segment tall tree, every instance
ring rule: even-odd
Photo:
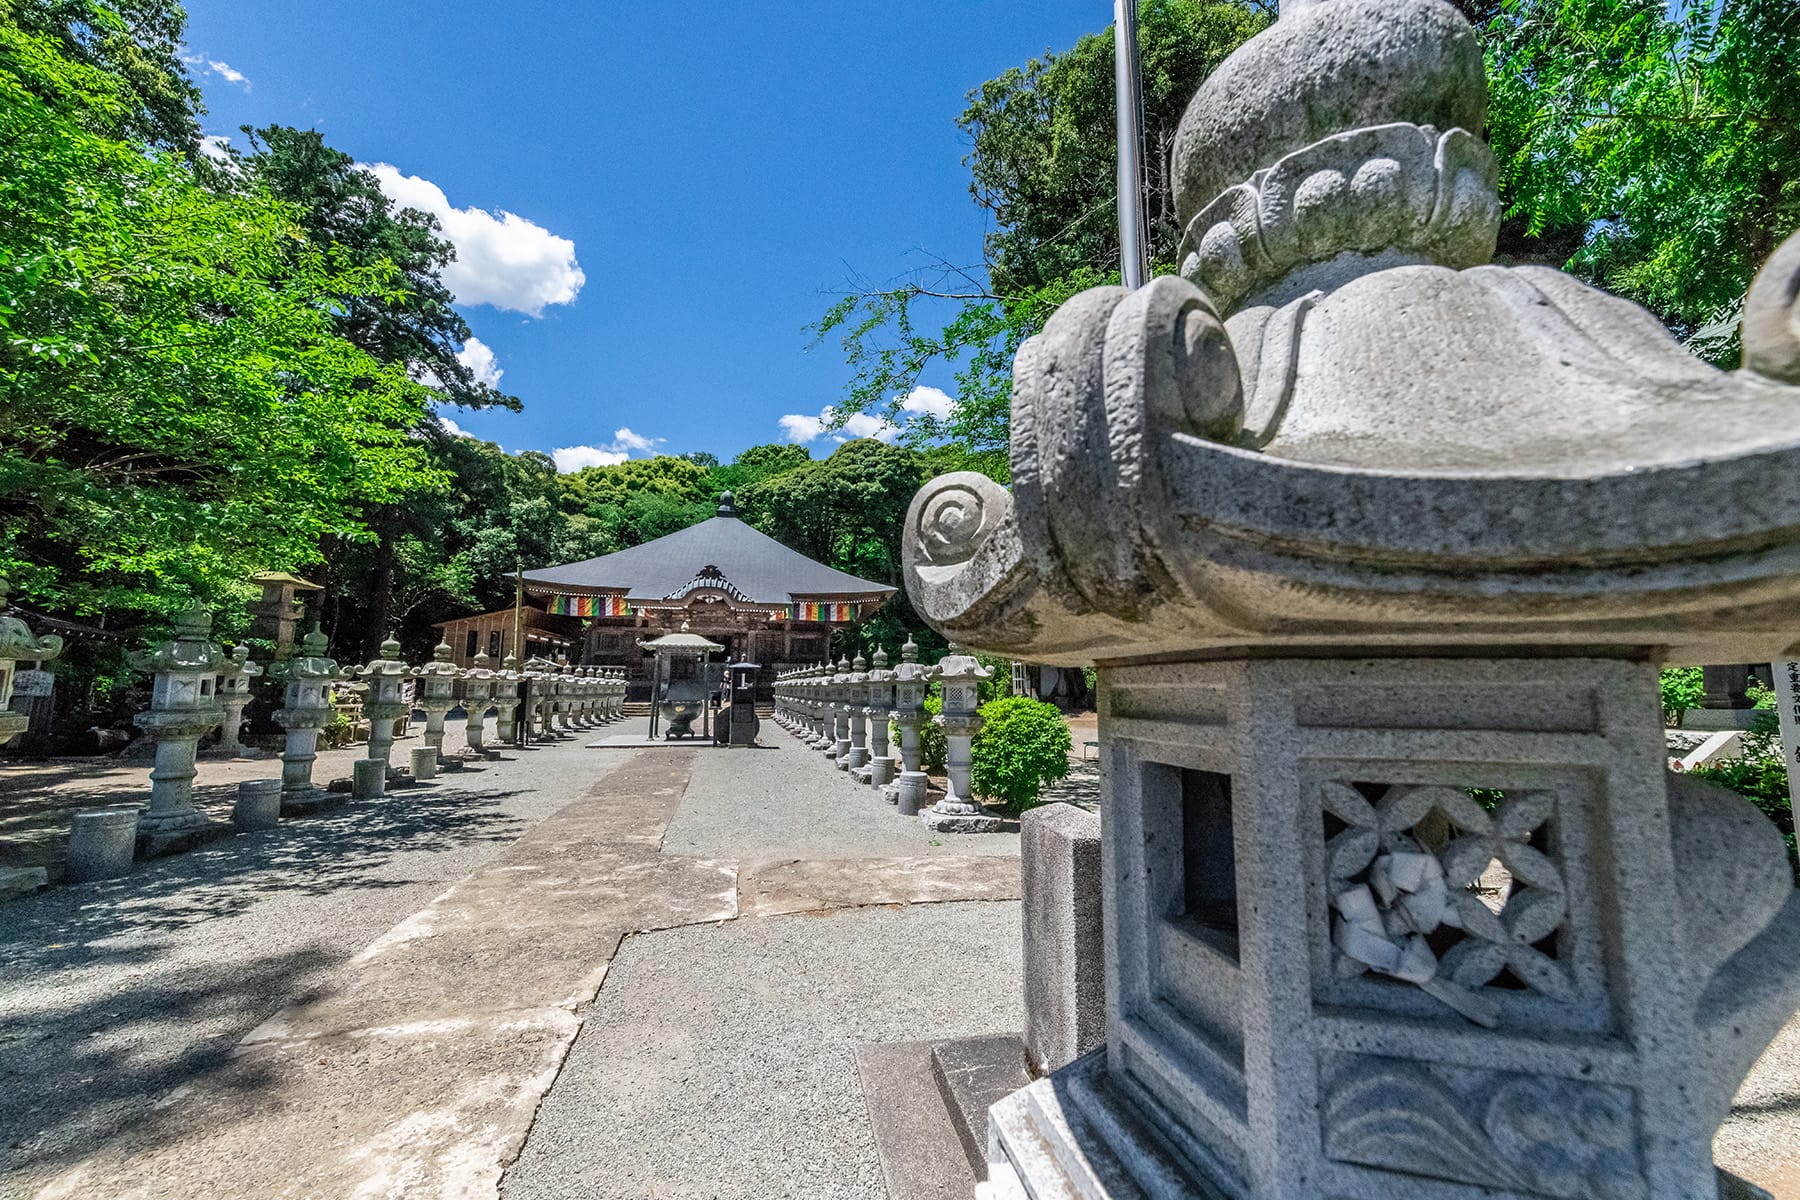
[[[88,107],[81,117],[87,128],[121,141],[141,142],[157,148],[192,151],[198,146],[201,97],[182,60],[186,15],[181,5],[171,0],[5,0],[0,5],[0,19],[12,22],[20,31],[51,40],[59,57],[107,78],[111,100],[104,107]],[[27,87],[49,83],[48,77],[25,70],[16,75]]]
[[[1755,270],[1780,241],[1800,225],[1800,9],[1787,0],[1507,0],[1484,29],[1490,86],[1490,137],[1500,160],[1509,227],[1560,242],[1572,272],[1649,307],[1680,337],[1701,333],[1689,345],[1703,356],[1727,366],[1737,358],[1736,313]]]
[[[351,269],[294,246],[298,212],[260,187],[220,196],[199,185],[187,158],[115,137],[119,117],[139,101],[132,79],[64,54],[61,38],[26,27],[0,8],[0,239],[0,460],[0,571],[41,602],[78,611],[166,609],[193,595],[218,598],[255,570],[299,567],[316,559],[321,538],[358,532],[357,496],[387,503],[434,478],[416,442],[404,435],[425,410],[428,393],[396,365],[382,363],[336,333],[332,313],[344,296],[378,299],[393,295],[392,273],[379,265]]]

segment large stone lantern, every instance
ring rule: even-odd
[[[500,669],[494,676],[494,690],[496,713],[496,737],[502,745],[522,743],[523,739],[518,722],[518,716],[521,705],[521,686],[524,676],[518,669],[519,663],[515,655],[505,655]]]
[[[328,686],[341,677],[338,663],[326,656],[328,640],[316,624],[302,639],[298,654],[271,664],[269,677],[284,684],[283,707],[273,713],[273,719],[285,729],[285,746],[282,758],[282,811],[295,812],[316,806],[320,791],[311,783],[320,732],[334,717]]]
[[[901,647],[902,660],[894,669],[893,723],[899,727],[901,770],[896,779],[892,796],[902,814],[911,816],[921,812],[927,795],[930,780],[921,767],[920,729],[925,716],[923,705],[932,672],[931,668],[918,662],[918,647],[910,637]]]
[[[375,799],[385,794],[388,772],[391,768],[391,753],[395,735],[395,721],[412,710],[412,705],[407,693],[411,671],[399,657],[400,642],[392,634],[381,644],[379,657],[357,669],[367,688],[363,704],[363,716],[369,721],[370,731],[365,760],[380,764],[380,770],[366,769],[362,799]]]
[[[139,831],[154,837],[172,835],[208,826],[208,819],[194,808],[192,791],[198,740],[222,721],[224,713],[215,684],[225,656],[220,646],[209,639],[212,615],[196,602],[174,618],[174,636],[147,650],[128,655],[134,669],[154,674],[149,711],[138,714],[133,721],[156,742],[149,807],[139,821]]]
[[[872,657],[872,668],[868,674],[865,715],[868,722],[870,753],[867,782],[878,787],[884,787],[893,781],[896,763],[889,751],[889,723],[894,704],[894,672],[888,669],[888,656],[885,650],[878,647]]]
[[[457,705],[456,688],[462,672],[451,660],[451,646],[441,641],[435,648],[432,660],[412,669],[410,673],[419,682],[416,706],[427,715],[422,737],[425,744],[437,752],[441,762],[447,713]]]
[[[947,654],[937,665],[934,673],[940,684],[942,696],[941,718],[946,738],[946,791],[937,803],[919,812],[920,820],[936,832],[975,833],[997,831],[1003,819],[985,810],[971,795],[972,740],[982,724],[979,714],[979,685],[993,674],[972,656],[960,653],[960,648],[952,643]]]
[[[1753,1194],[1716,1171],[1711,1145],[1741,1080],[1800,999],[1800,903],[1777,831],[1736,794],[1666,771],[1657,665],[1795,658],[1800,614],[1800,237],[1776,250],[1743,302],[1743,369],[1724,373],[1692,358],[1644,310],[1543,266],[1489,266],[1501,217],[1479,42],[1455,8],[1435,0],[1283,2],[1281,18],[1218,65],[1191,101],[1172,145],[1179,274],[1075,295],[1019,350],[1014,373],[1010,491],[970,473],[934,479],[914,498],[902,539],[909,597],[927,621],[962,643],[1036,663],[1098,666],[1106,974],[1106,1045],[991,1108],[988,1198],[1201,1196],[1240,1200],[1701,1200]]]
[[[496,674],[489,666],[491,660],[485,650],[480,650],[474,657],[472,667],[463,672],[462,703],[465,713],[465,743],[469,751],[477,757],[488,757],[490,753],[485,748],[485,732],[486,712],[492,701],[495,686]]]
[[[224,715],[220,725],[220,736],[214,751],[222,755],[235,756],[242,752],[240,737],[244,710],[251,700],[251,680],[264,674],[264,667],[249,661],[250,646],[240,644],[222,661],[216,683],[217,692]]]
[[[59,636],[52,635],[36,636],[20,618],[8,614],[9,584],[0,577],[0,747],[27,729],[28,719],[24,713],[14,712],[10,707],[17,663],[23,661],[34,662],[52,660],[60,655],[63,643]]]

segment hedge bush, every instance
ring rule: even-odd
[[[1054,705],[1027,697],[1006,697],[983,704],[979,711],[984,723],[972,744],[972,788],[979,796],[999,801],[1009,815],[1017,815],[1037,804],[1043,784],[1064,778],[1068,773],[1072,741],[1066,721]]]

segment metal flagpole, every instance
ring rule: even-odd
[[[1142,89],[1138,35],[1138,6],[1136,0],[1115,0],[1115,94],[1117,121],[1117,182],[1122,284],[1130,290],[1143,286],[1148,276],[1148,252],[1142,178]]]

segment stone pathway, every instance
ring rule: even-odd
[[[604,979],[621,938],[674,927],[709,934],[720,923],[827,927],[838,922],[794,916],[860,909],[838,928],[867,931],[883,918],[925,901],[998,901],[950,908],[975,910],[994,945],[1017,953],[1017,837],[938,841],[776,731],[785,748],[765,753],[541,748],[428,787],[140,867],[124,880],[62,889],[0,907],[0,1008],[8,1017],[0,1064],[1,1127],[10,1132],[0,1163],[0,1195],[144,1197],[494,1196]],[[738,795],[778,824],[792,816],[811,841],[764,837],[747,860],[704,853],[702,833],[666,847],[677,814],[714,833],[725,794]],[[841,985],[864,1006],[913,1022],[903,998],[940,978],[931,955],[897,956],[880,935],[851,936],[866,956],[887,944],[888,974],[847,971]],[[1018,964],[945,953],[1017,1004]],[[852,1178],[877,1170],[871,1147],[863,1145]],[[1016,1013],[970,1012],[980,1029]],[[744,778],[765,778],[766,796],[739,788]],[[654,1130],[636,1131],[647,1154],[658,1144]],[[702,960],[693,966],[696,988],[714,971]],[[827,960],[836,952],[829,936],[815,950]]]

